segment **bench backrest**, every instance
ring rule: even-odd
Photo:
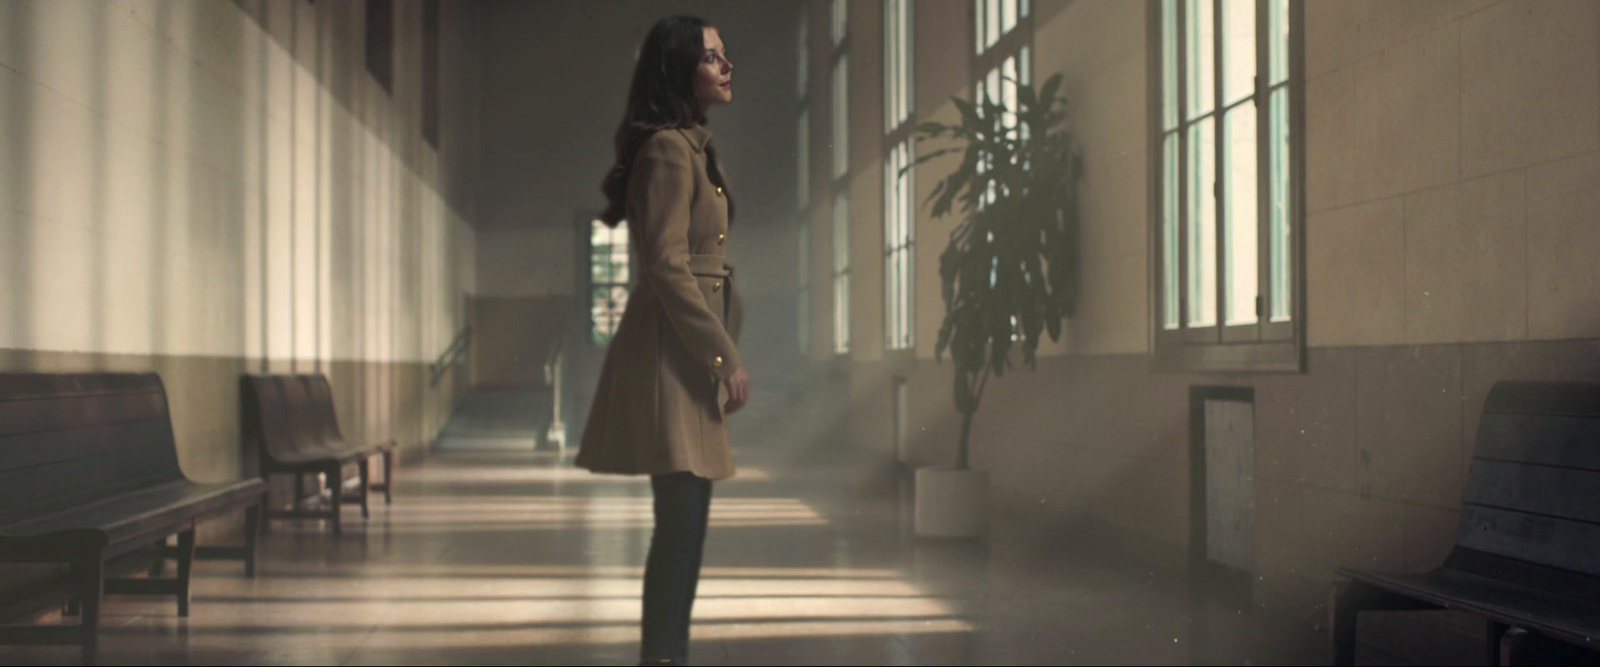
[[[1506,381],[1495,384],[1486,401],[1476,440],[1455,553],[1447,565],[1497,578],[1589,597],[1600,595],[1600,512],[1600,384]]]
[[[249,375],[244,378],[243,407],[246,437],[255,440],[263,454],[281,460],[297,456],[318,455],[343,449],[345,444],[338,426],[331,388],[322,374],[299,375]]]
[[[117,494],[185,479],[178,462],[164,385],[157,374],[0,374],[0,525],[45,514]]]

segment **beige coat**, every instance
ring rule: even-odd
[[[729,202],[707,175],[708,129],[698,127],[658,131],[642,147],[631,165],[625,214],[641,271],[606,355],[576,461],[578,466],[598,473],[653,474],[687,471],[708,479],[723,479],[734,474],[727,419],[721,408],[726,399],[725,380],[742,366],[736,345],[743,317],[742,303],[735,289],[733,267],[726,259]]]

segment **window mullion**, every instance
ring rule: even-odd
[[[1188,3],[1183,0],[1174,0],[1176,52],[1175,75],[1177,83],[1176,102],[1179,117],[1177,142],[1179,157],[1176,173],[1172,175],[1178,182],[1175,205],[1178,243],[1173,253],[1177,260],[1178,284],[1177,298],[1179,302],[1179,332],[1187,331],[1192,320],[1190,310],[1193,305],[1188,299],[1189,291],[1188,251],[1190,219],[1189,202],[1190,177],[1187,172],[1190,164],[1189,120],[1188,89],[1187,13]]]
[[[1214,288],[1216,294],[1213,313],[1216,341],[1221,343],[1228,307],[1227,282],[1225,272],[1228,266],[1226,236],[1229,220],[1226,214],[1229,195],[1226,188],[1220,187],[1227,175],[1226,164],[1228,134],[1224,106],[1224,33],[1222,0],[1210,0],[1213,4],[1212,16],[1213,80],[1213,156],[1214,162],[1211,186],[1214,194],[1215,220],[1212,231],[1215,237]]]
[[[1271,120],[1271,95],[1266,91],[1270,83],[1271,27],[1268,22],[1267,0],[1257,0],[1255,29],[1256,63],[1253,91],[1256,105],[1257,213],[1257,272],[1256,319],[1257,339],[1263,341],[1268,340],[1266,323],[1270,320],[1271,305],[1273,301],[1272,268],[1272,209],[1274,165],[1271,159],[1273,143]]]

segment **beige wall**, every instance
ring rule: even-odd
[[[1595,32],[1600,5],[1582,0],[1567,2],[1449,2],[1445,3],[1313,2],[1307,6],[1306,59],[1309,337],[1312,346],[1588,338],[1600,335],[1600,282],[1589,259],[1600,247],[1595,180],[1600,152],[1600,41]]]

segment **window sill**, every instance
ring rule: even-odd
[[[1210,372],[1275,373],[1304,373],[1304,354],[1299,345],[1293,340],[1267,342],[1187,344],[1176,341],[1169,343],[1157,342],[1152,360],[1152,369],[1157,372],[1176,373]]]

